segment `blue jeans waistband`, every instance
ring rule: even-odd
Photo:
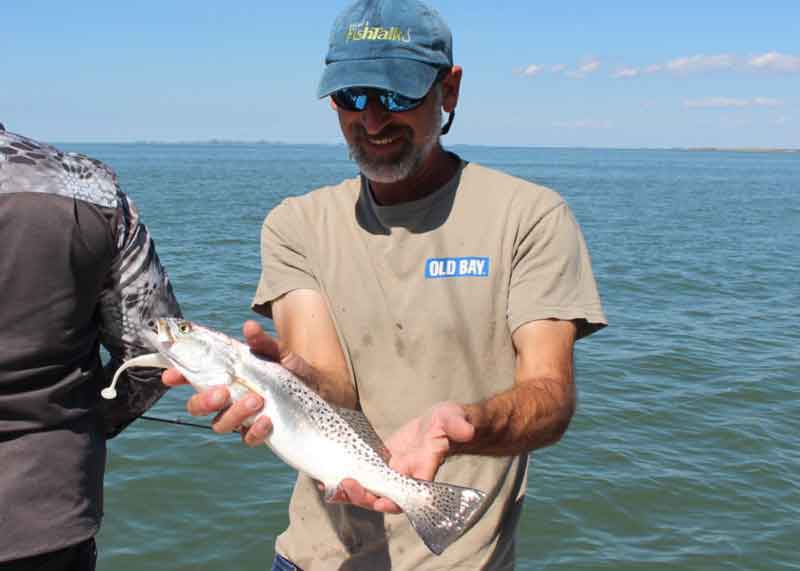
[[[272,571],[303,571],[300,568],[290,561],[279,554],[276,554],[274,560],[273,559]]]

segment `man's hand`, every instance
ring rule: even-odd
[[[212,424],[214,431],[218,433],[228,433],[239,429],[244,421],[263,408],[265,400],[253,392],[231,405],[229,390],[223,386],[198,392],[187,401],[187,411],[193,416],[203,416],[218,413]],[[281,353],[278,342],[264,331],[256,321],[246,321],[243,327],[244,337],[253,352],[267,359],[278,361]],[[250,428],[241,428],[242,439],[249,446],[254,447],[262,444],[272,428],[271,419],[262,415]],[[162,375],[162,382],[171,387],[189,383],[176,369],[169,368]]]
[[[451,443],[467,443],[474,437],[475,429],[468,421],[463,407],[453,402],[443,402],[434,406],[425,414],[410,421],[402,427],[387,440],[386,445],[391,454],[389,465],[398,472],[419,479],[432,480],[452,448]],[[400,508],[389,499],[379,497],[366,490],[354,479],[345,479],[340,484],[338,490],[330,501],[337,502],[347,502],[362,508],[389,513],[401,513]]]

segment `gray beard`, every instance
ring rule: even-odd
[[[370,181],[381,183],[394,183],[405,179],[420,169],[431,152],[439,143],[443,115],[440,100],[441,96],[439,91],[433,114],[433,119],[430,123],[431,127],[430,131],[425,134],[422,145],[416,147],[409,141],[392,157],[381,158],[370,156],[359,143],[360,136],[354,139],[353,143],[348,144],[351,158],[357,163],[362,174]]]

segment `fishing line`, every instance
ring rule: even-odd
[[[211,426],[195,423],[183,421],[179,419],[169,419],[153,416],[143,415],[138,418],[146,420],[154,421],[171,424],[183,426],[193,427],[205,429],[210,430],[214,430]]]

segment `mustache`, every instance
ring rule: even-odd
[[[383,138],[387,138],[404,137],[409,140],[413,138],[413,132],[410,127],[400,126],[389,126],[377,133],[372,135],[368,134],[365,128],[359,124],[354,124],[351,129],[352,134],[356,140],[361,140],[369,138],[374,138],[378,139]]]

